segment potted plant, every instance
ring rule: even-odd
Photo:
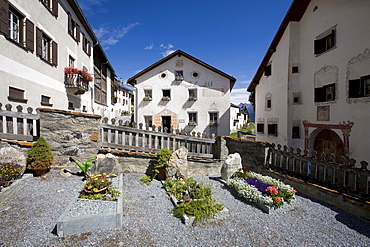
[[[141,183],[144,184],[150,184],[152,180],[156,177],[160,180],[165,180],[166,176],[166,170],[165,168],[172,154],[172,152],[167,148],[162,148],[156,155],[157,160],[156,161],[153,166],[152,172],[151,176],[145,175],[141,178]]]
[[[32,170],[35,176],[40,176],[44,175],[50,170],[50,166],[54,163],[54,157],[50,149],[49,145],[43,137],[40,137],[34,144],[30,150],[28,151],[27,164],[27,169]]]

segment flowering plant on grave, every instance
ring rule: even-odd
[[[18,178],[21,177],[25,169],[24,166],[20,165],[21,164],[7,163],[0,163],[0,192],[2,187],[6,187],[10,186],[13,181]]]
[[[227,181],[227,185],[238,193],[238,195],[248,201],[261,203],[267,205],[282,206],[285,202],[289,202],[295,198],[296,191],[289,185],[287,185],[278,180],[272,178],[268,176],[264,176],[260,174],[243,170],[239,170],[229,179]]]
[[[91,191],[96,193],[100,191],[99,190],[106,188],[108,188],[112,183],[107,177],[105,173],[101,174],[97,174],[87,178],[87,182],[84,183],[84,189],[88,190],[86,191]]]

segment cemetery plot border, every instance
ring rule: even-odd
[[[114,180],[118,180],[117,184],[117,189],[121,192],[120,195],[116,201],[95,200],[78,198],[69,205],[62,214],[59,219],[56,226],[58,236],[62,237],[62,236],[78,234],[93,230],[113,228],[122,228],[123,214],[123,174],[121,174],[117,177],[112,179],[113,183],[115,184]]]

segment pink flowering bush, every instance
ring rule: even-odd
[[[79,73],[79,69],[78,69],[73,66],[68,66],[70,67],[66,67],[65,66],[64,71],[66,75],[72,75],[77,74]]]

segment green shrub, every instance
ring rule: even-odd
[[[40,137],[34,144],[30,150],[28,151],[27,164],[27,168],[31,170],[46,170],[50,169],[50,167],[54,162],[54,157],[50,149],[50,147],[43,137]]]

